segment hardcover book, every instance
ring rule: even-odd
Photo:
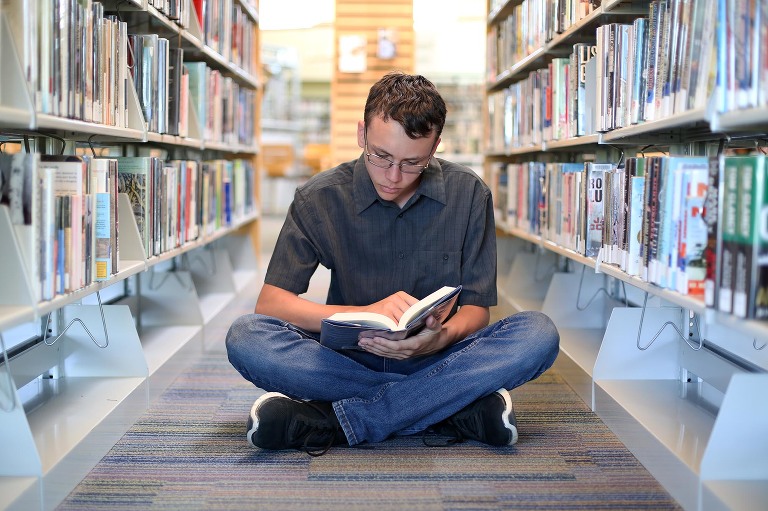
[[[416,334],[424,327],[429,316],[433,316],[441,323],[447,319],[453,310],[462,286],[444,286],[417,302],[406,310],[397,323],[390,318],[381,314],[365,312],[336,313],[327,318],[323,319],[321,326],[320,343],[335,350],[358,349],[358,340],[362,337],[383,337],[393,340],[401,340]]]

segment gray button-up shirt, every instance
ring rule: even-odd
[[[496,280],[496,242],[492,200],[489,188],[472,169],[434,157],[421,177],[421,181],[415,193],[402,208],[379,197],[370,179],[362,156],[358,160],[345,163],[314,176],[297,189],[268,267],[264,282],[297,294],[305,293],[318,263],[331,270],[331,282],[326,303],[337,305],[367,305],[402,290],[419,299],[445,285],[463,285],[459,298],[459,305],[493,306],[497,303]]]

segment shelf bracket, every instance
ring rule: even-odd
[[[188,251],[181,255],[181,262],[180,269],[192,271],[192,263],[197,260],[203,268],[204,272],[211,276],[217,275],[216,253],[210,247],[210,245],[206,245],[201,252],[209,254],[210,263],[206,262],[205,258],[201,256],[195,257],[193,260]]]
[[[641,345],[641,336],[649,292],[645,290],[643,305],[641,311],[640,320],[637,334],[636,345],[638,350],[643,351],[647,350],[656,340],[667,326],[671,326],[678,335],[680,339],[684,341],[692,350],[696,351],[701,350],[703,343],[700,333],[698,316],[693,314],[691,326],[695,324],[697,332],[699,332],[698,339],[698,344],[695,344],[685,337],[683,333],[673,321],[666,321],[657,331],[650,341],[644,346]]]
[[[156,272],[153,267],[149,274],[149,278],[148,287],[150,291],[156,291],[163,287],[168,280],[169,276],[173,276],[184,290],[188,291],[192,289],[190,283],[183,280],[179,275],[177,271],[160,272]],[[160,282],[155,282],[155,275],[158,273],[163,273],[163,277],[158,281]]]
[[[576,298],[576,306],[577,310],[582,311],[586,310],[601,293],[609,298],[614,299],[604,286],[599,288],[593,293],[592,296],[584,306],[580,305],[580,300],[583,284],[584,276],[586,269],[586,265],[583,265]],[[624,295],[624,302],[626,307],[629,307],[625,284],[622,280],[621,283]]]
[[[78,317],[73,318],[61,332],[51,341],[48,340],[47,333],[47,329],[50,322],[51,313],[49,313],[46,321],[44,322],[42,335],[43,341],[47,346],[53,346],[68,330],[75,322],[79,323],[92,341],[98,348],[105,349],[109,346],[109,339],[103,307],[99,292],[97,290],[96,294],[98,301],[98,305],[103,327],[104,335],[105,339],[104,344],[100,344],[93,335],[82,320]]]

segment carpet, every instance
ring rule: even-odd
[[[516,446],[494,448],[471,442],[436,449],[424,446],[420,437],[401,437],[377,444],[351,448],[335,448],[317,459],[300,452],[270,452],[252,448],[245,442],[245,422],[251,403],[262,392],[240,378],[220,350],[207,353],[177,378],[138,421],[57,508],[61,511],[118,510],[360,510],[444,510],[581,509],[585,510],[676,509],[678,505],[553,369],[536,380],[512,391],[521,436]]]

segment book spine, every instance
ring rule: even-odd
[[[754,305],[754,318],[762,320],[768,318],[768,227],[768,180],[768,166],[763,161],[760,178],[762,182],[756,195],[761,199],[755,203],[756,216],[755,235],[755,255],[753,271],[754,279],[754,285],[751,295]]]
[[[720,173],[723,167],[723,158],[710,157],[709,161],[707,181],[707,187],[703,213],[707,231],[707,237],[704,252],[704,259],[706,266],[704,284],[704,297],[706,306],[712,308],[719,308],[717,303],[720,265],[719,261],[721,256],[720,237],[722,232],[719,228],[720,222],[719,216],[722,212],[721,206],[722,202],[721,197],[722,193]]]
[[[643,201],[643,196],[645,184],[645,176],[635,176],[630,179],[631,186],[630,197],[630,210],[628,222],[628,248],[626,272],[631,275],[639,276],[641,273],[640,244],[640,240],[642,233]]]
[[[592,163],[587,163],[584,179],[586,186],[586,200],[585,237],[585,255],[588,257],[596,257],[601,247],[604,222],[604,169]]]
[[[647,268],[647,280],[650,282],[655,282],[658,265],[658,259],[660,238],[661,216],[661,210],[660,206],[662,186],[667,168],[666,158],[654,158],[655,168],[650,180],[650,196],[649,211],[650,219],[648,235]]]
[[[732,313],[738,317],[747,318],[750,314],[750,304],[749,295],[752,284],[753,249],[754,219],[757,215],[755,204],[756,200],[755,191],[759,187],[757,181],[758,175],[762,181],[762,169],[759,168],[755,157],[747,156],[738,158],[737,163],[737,186],[736,211],[735,253],[733,287],[733,300]]]
[[[705,292],[705,284],[707,263],[705,257],[705,249],[708,238],[707,225],[704,212],[708,183],[708,168],[702,171],[693,173],[688,181],[685,194],[684,206],[682,215],[677,276],[677,292],[703,298]]]
[[[738,195],[738,164],[734,157],[726,157],[724,161],[723,175],[722,220],[720,227],[722,231],[722,238],[721,251],[718,258],[720,279],[718,289],[718,297],[717,301],[719,310],[730,314],[733,309],[733,296],[734,290],[733,286],[737,248],[736,244],[738,207],[737,203]]]

